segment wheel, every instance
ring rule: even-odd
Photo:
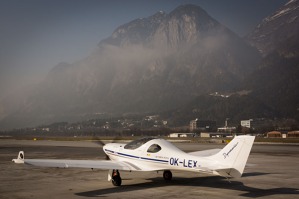
[[[163,173],[163,178],[168,181],[172,179],[172,172],[168,170],[165,170]]]
[[[120,186],[122,182],[122,178],[121,180],[120,174],[118,170],[113,170],[112,175],[112,184],[115,186]]]

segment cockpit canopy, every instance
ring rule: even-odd
[[[149,141],[155,139],[154,137],[145,137],[147,138],[143,138],[136,140],[135,140],[131,142],[130,142],[124,146],[124,149],[129,149],[133,150],[138,148]]]

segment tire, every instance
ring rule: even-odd
[[[165,170],[163,173],[163,177],[166,181],[170,181],[172,178],[172,172],[168,170]]]
[[[118,176],[114,176],[112,179],[112,184],[115,186],[121,186],[122,181],[121,177],[117,175]]]

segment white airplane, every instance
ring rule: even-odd
[[[122,181],[120,175],[119,170],[128,171],[164,171],[163,176],[165,180],[172,180],[172,174],[170,170],[175,170],[199,172],[226,177],[241,177],[243,172],[250,152],[255,138],[254,136],[237,136],[228,144],[222,149],[216,149],[185,153],[169,142],[163,139],[153,138],[144,138],[136,140],[126,144],[114,143],[110,143],[103,146],[104,152],[109,156],[110,160],[80,160],[58,159],[24,159],[24,151],[20,151],[17,159],[11,160],[16,163],[24,163],[29,165],[47,167],[72,168],[80,168],[105,169],[109,170],[108,175],[108,181],[112,181],[112,184],[116,186],[120,186]]]

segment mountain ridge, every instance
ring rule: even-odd
[[[296,45],[298,51],[298,38],[297,34],[299,30],[299,1],[297,0],[288,2],[271,15],[267,17],[259,24],[256,27],[251,33],[247,35],[247,39],[251,45],[256,47],[260,51],[263,56],[267,55],[278,49],[281,49],[282,45],[285,45],[286,40],[291,40],[287,44]],[[292,52],[279,52],[281,53],[285,53],[287,54]],[[292,49],[286,46],[288,50]]]

